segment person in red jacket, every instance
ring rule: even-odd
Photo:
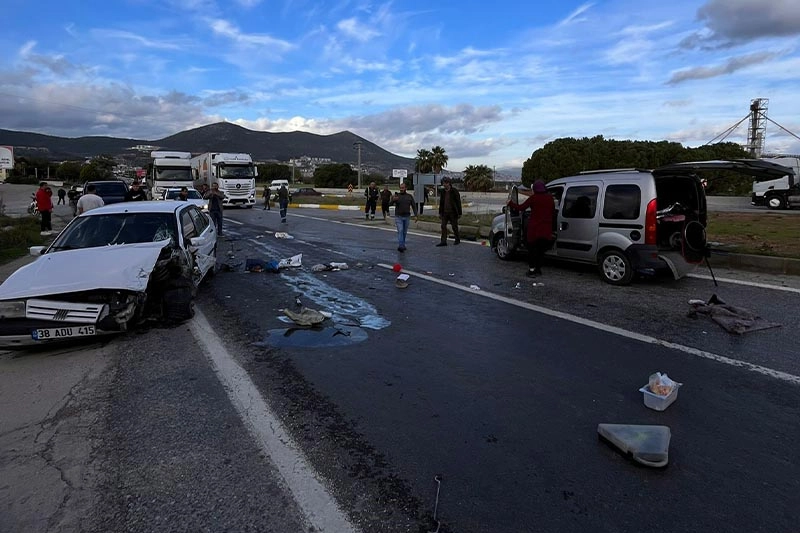
[[[537,180],[533,185],[533,194],[520,205],[509,200],[507,205],[521,212],[530,207],[531,213],[528,221],[526,238],[529,257],[529,269],[526,276],[533,277],[539,276],[543,273],[541,269],[544,253],[553,245],[553,221],[555,205],[553,197],[547,191],[544,182]]]
[[[40,227],[41,231],[41,235],[48,235],[52,234],[51,216],[53,208],[52,197],[52,191],[48,192],[47,182],[41,182],[35,196],[38,210],[41,216],[41,223]]]

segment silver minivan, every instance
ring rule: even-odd
[[[677,280],[695,268],[709,253],[706,240],[707,208],[703,182],[698,173],[709,171],[732,171],[765,179],[786,174],[786,167],[759,160],[732,160],[672,164],[653,170],[626,169],[592,171],[547,182],[548,191],[555,199],[554,246],[547,252],[547,256],[562,260],[596,264],[604,281],[617,285],[629,284],[637,272],[649,274],[668,268]],[[491,247],[500,259],[509,259],[524,246],[528,212],[522,213],[505,206],[502,215],[495,217],[491,230]],[[519,204],[519,187],[513,187],[509,198]]]

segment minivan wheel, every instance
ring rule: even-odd
[[[509,248],[508,241],[502,233],[498,233],[493,240],[492,246],[498,258],[502,260],[510,260],[513,254],[513,253]]]
[[[631,262],[627,255],[623,252],[619,250],[607,250],[600,255],[599,268],[603,280],[612,285],[627,285],[632,281],[634,273]]]

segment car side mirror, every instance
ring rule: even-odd
[[[38,256],[42,255],[44,251],[47,248],[44,246],[33,246],[29,248],[29,254],[32,256]]]

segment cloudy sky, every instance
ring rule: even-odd
[[[418,149],[441,145],[451,158],[447,169],[460,172],[469,163],[508,168],[520,167],[533,151],[555,138],[603,135],[612,139],[669,140],[696,147],[718,138],[747,115],[752,98],[769,98],[768,118],[800,136],[800,0],[534,0],[398,0],[394,2],[287,0],[5,0],[0,39],[0,128],[66,136],[103,135],[153,140],[195,127],[225,120],[253,130],[276,132],[300,130],[323,135],[348,130],[396,154],[413,157]],[[800,154],[800,140],[768,121],[766,150]],[[746,120],[725,139],[743,144],[746,140]]]

